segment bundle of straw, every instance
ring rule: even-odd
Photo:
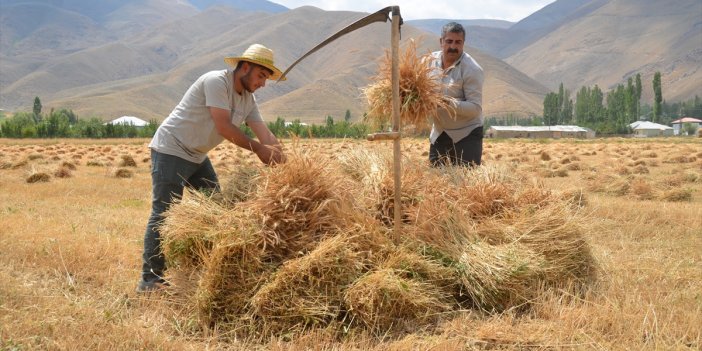
[[[160,229],[163,251],[170,267],[193,267],[202,264],[204,258],[208,256],[215,243],[223,236],[222,230],[223,226],[220,222],[228,216],[228,209],[206,194],[186,188],[185,196],[170,207],[164,215],[165,217],[161,224]]]
[[[229,177],[222,189],[222,195],[224,200],[229,204],[234,204],[248,200],[256,190],[258,177],[260,175],[261,169],[260,168],[246,165],[239,165]]]
[[[354,319],[360,321],[367,328],[379,333],[384,333],[391,330],[401,330],[406,327],[415,330],[419,326],[426,326],[437,320],[443,312],[448,311],[452,305],[448,304],[448,299],[436,285],[416,279],[404,278],[399,275],[392,269],[380,269],[369,273],[356,280],[346,291],[344,298],[345,303]]]
[[[438,171],[426,165],[404,163],[402,198],[405,241],[396,245],[390,238],[394,198],[387,159],[371,152],[348,152],[349,157],[329,163],[315,153],[289,155],[288,163],[235,175],[242,181],[229,187],[238,191],[224,201],[196,192],[188,192],[182,200],[171,207],[162,226],[163,244],[171,275],[181,274],[192,284],[174,284],[179,291],[174,295],[189,298],[184,304],[206,328],[213,327],[229,335],[266,338],[281,333],[291,335],[312,329],[357,328],[379,333],[428,326],[448,312],[472,302],[476,308],[490,312],[525,306],[546,288],[563,288],[576,293],[589,286],[596,275],[595,263],[583,234],[582,220],[573,201],[547,191],[540,184],[529,185],[508,169],[486,166],[471,170],[451,168]]]
[[[491,245],[485,242],[476,242],[469,246],[460,258],[458,268],[464,291],[476,306],[488,312],[505,310],[510,307],[519,306],[530,300],[537,292],[538,282],[544,263],[544,257],[517,243],[512,243],[504,245]]]
[[[293,154],[286,163],[265,170],[255,195],[247,205],[261,218],[265,246],[271,255],[281,260],[310,250],[328,233],[335,230],[342,200],[337,189],[342,188],[343,181],[322,162],[311,155]]]
[[[436,115],[437,109],[442,108],[452,111],[452,105],[443,96],[441,83],[436,78],[425,57],[418,57],[416,51],[416,41],[410,40],[406,48],[401,54],[399,67],[400,75],[400,117],[403,125],[411,125],[420,130],[425,130],[429,126],[431,118]],[[367,119],[371,124],[383,127],[389,124],[392,114],[392,60],[389,52],[387,52],[377,75],[371,79],[372,83],[362,90],[367,100],[369,107]]]
[[[338,317],[341,310],[344,289],[360,275],[366,264],[359,254],[353,238],[340,234],[324,240],[312,251],[305,256],[287,261],[275,274],[272,280],[261,287],[251,299],[254,314],[263,320],[263,329],[269,332],[279,333],[321,324],[326,324]]]
[[[193,298],[197,309],[200,322],[205,326],[212,326],[216,323],[234,320],[245,311],[249,301],[258,287],[271,269],[261,260],[264,256],[259,237],[257,232],[247,232],[244,224],[238,228],[238,235],[229,235],[219,241],[208,256],[203,259],[203,269],[196,292]]]

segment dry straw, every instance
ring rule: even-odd
[[[194,283],[174,286],[186,297],[184,304],[204,327],[247,338],[266,338],[272,335],[291,335],[312,329],[330,331],[336,336],[357,328],[380,335],[430,327],[457,309],[474,308],[490,312],[528,306],[546,288],[561,288],[576,292],[585,289],[595,276],[595,268],[577,214],[578,207],[538,185],[513,176],[513,169],[485,166],[471,170],[460,168],[432,169],[427,166],[407,166],[403,175],[404,223],[405,242],[393,244],[388,221],[394,209],[385,200],[392,197],[385,186],[389,163],[378,154],[358,152],[338,161],[324,159],[322,155],[292,153],[285,164],[233,174],[245,178],[241,183],[229,183],[237,196],[211,196],[191,191],[170,208],[162,225],[163,251],[169,263],[169,275],[190,278]]]
[[[353,237],[336,235],[320,242],[314,250],[304,256],[289,260],[277,271],[272,279],[258,290],[251,300],[252,307],[256,316],[261,317],[268,332],[279,332],[294,328],[304,329],[311,326],[328,324],[339,317],[342,311],[343,292],[365,269],[366,264],[359,253]]]
[[[409,40],[405,50],[401,52],[399,65],[400,77],[400,116],[403,126],[413,126],[420,131],[427,128],[440,107],[453,112],[452,104],[444,98],[442,86],[435,73],[428,63],[428,56],[421,57],[417,55],[417,43],[413,40]],[[391,85],[392,62],[390,54],[387,52],[377,75],[370,79],[373,83],[362,89],[369,106],[367,118],[372,125],[383,127],[389,125],[392,114],[392,83]]]
[[[345,303],[354,319],[360,321],[366,328],[383,333],[387,331],[407,328],[415,331],[418,326],[426,326],[436,320],[451,308],[446,295],[432,283],[422,280],[403,277],[404,274],[393,269],[385,268],[368,273],[357,280],[347,289],[344,298]]]
[[[265,246],[270,252],[280,260],[296,255],[300,252],[312,249],[325,234],[336,228],[338,212],[343,201],[338,190],[342,187],[343,181],[319,160],[308,156],[292,155],[286,163],[265,170],[261,176],[254,198],[250,202],[250,209],[261,216]]]
[[[540,277],[546,261],[544,257],[522,245],[518,243],[510,243],[503,245],[494,245],[484,242],[475,242],[467,247],[459,259],[457,267],[462,283],[462,292],[466,294],[474,305],[486,311],[501,311],[511,307],[519,307],[537,295]]]

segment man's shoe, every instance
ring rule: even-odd
[[[147,293],[161,291],[165,290],[170,284],[164,280],[146,281],[142,279],[139,283],[136,289],[137,293]]]

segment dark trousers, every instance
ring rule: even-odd
[[[467,136],[456,143],[444,132],[440,135],[434,143],[430,145],[429,158],[431,165],[435,167],[447,165],[475,166],[479,166],[481,163],[483,136],[483,127],[478,127]]]
[[[161,241],[159,227],[160,223],[163,219],[163,214],[175,200],[180,199],[186,186],[201,190],[212,189],[218,189],[218,178],[208,157],[200,164],[194,163],[172,155],[165,154],[152,150],[151,154],[152,196],[152,211],[147,224],[144,240],[142,279],[148,282],[163,281],[162,277],[166,268],[165,259],[161,249]]]

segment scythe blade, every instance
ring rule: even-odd
[[[306,53],[287,68],[278,80],[279,81],[285,77],[287,73],[291,71],[293,67],[305,58],[333,41],[344,35],[376,22],[386,22],[390,18],[389,13],[393,10],[393,6],[389,6],[365,17],[351,24],[329,37],[325,40]]]

